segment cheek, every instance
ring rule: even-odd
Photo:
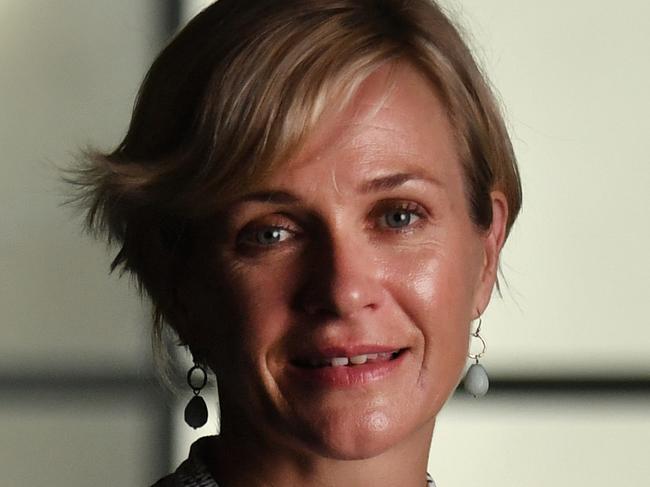
[[[289,317],[287,313],[288,308],[289,290],[283,273],[277,269],[240,269],[235,267],[230,269],[221,277],[222,282],[228,283],[229,307],[227,328],[229,338],[224,351],[226,355],[239,355],[239,359],[249,363],[262,360],[278,346],[288,327]]]
[[[277,387],[272,373],[274,357],[278,357],[278,350],[282,349],[290,329],[286,305],[286,286],[281,285],[283,276],[277,273],[256,269],[242,269],[230,268],[219,276],[219,281],[226,284],[228,297],[226,306],[217,312],[222,323],[223,334],[214,342],[211,355],[213,368],[217,374],[221,393],[224,401],[229,400],[235,404],[237,408],[244,406],[248,410],[261,414],[267,410],[266,403],[277,395]]]
[[[438,329],[458,324],[458,320],[467,321],[471,318],[476,276],[472,259],[468,253],[461,255],[444,251],[439,248],[429,248],[423,247],[398,260],[394,259],[387,266],[387,281],[392,283],[392,292],[395,299],[416,324],[421,324],[423,328],[433,327]]]
[[[392,284],[392,293],[394,300],[416,329],[419,338],[416,352],[423,364],[423,369],[430,372],[421,376],[421,385],[435,384],[435,394],[445,395],[454,386],[465,362],[469,340],[469,325],[472,317],[476,274],[473,253],[465,250],[461,252],[445,252],[440,247],[419,249],[406,258],[401,260],[401,265],[391,267],[389,280]]]

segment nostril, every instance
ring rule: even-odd
[[[352,317],[362,310],[374,310],[380,307],[383,294],[382,286],[374,283],[361,283],[357,286],[341,286],[334,283],[328,290],[321,290],[313,288],[306,290],[299,302],[299,308],[310,316],[342,318]]]

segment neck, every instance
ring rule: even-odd
[[[269,441],[268,437],[241,421],[232,424],[230,416],[221,424],[237,426],[224,428],[205,461],[221,487],[301,487],[307,485],[317,487],[333,487],[343,485],[353,487],[393,487],[397,485],[405,487],[424,487],[426,483],[426,473],[430,443],[434,425],[433,421],[392,447],[371,458],[355,460],[343,460],[325,457],[307,448],[296,447],[280,442]]]

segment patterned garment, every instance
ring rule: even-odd
[[[158,481],[153,487],[219,487],[217,483],[202,462],[195,458],[190,454],[189,458],[182,463],[174,473]]]
[[[160,480],[151,487],[219,487],[217,483],[214,479],[201,459],[200,451],[205,449],[210,440],[210,437],[203,437],[192,445],[188,459],[183,462],[174,473]],[[427,487],[436,487],[435,483],[427,472]]]

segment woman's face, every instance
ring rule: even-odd
[[[345,111],[329,111],[301,151],[249,195],[233,204],[224,215],[223,239],[214,247],[207,304],[191,303],[202,316],[200,343],[208,344],[210,362],[218,377],[226,429],[229,421],[252,424],[261,438],[293,448],[310,450],[334,458],[366,458],[418,437],[429,438],[437,412],[456,386],[467,355],[469,323],[487,304],[495,279],[496,262],[503,232],[480,232],[470,221],[466,192],[453,134],[443,106],[429,82],[408,64],[399,64],[391,78],[387,66],[367,78]],[[501,196],[494,193],[495,223],[505,218]]]

